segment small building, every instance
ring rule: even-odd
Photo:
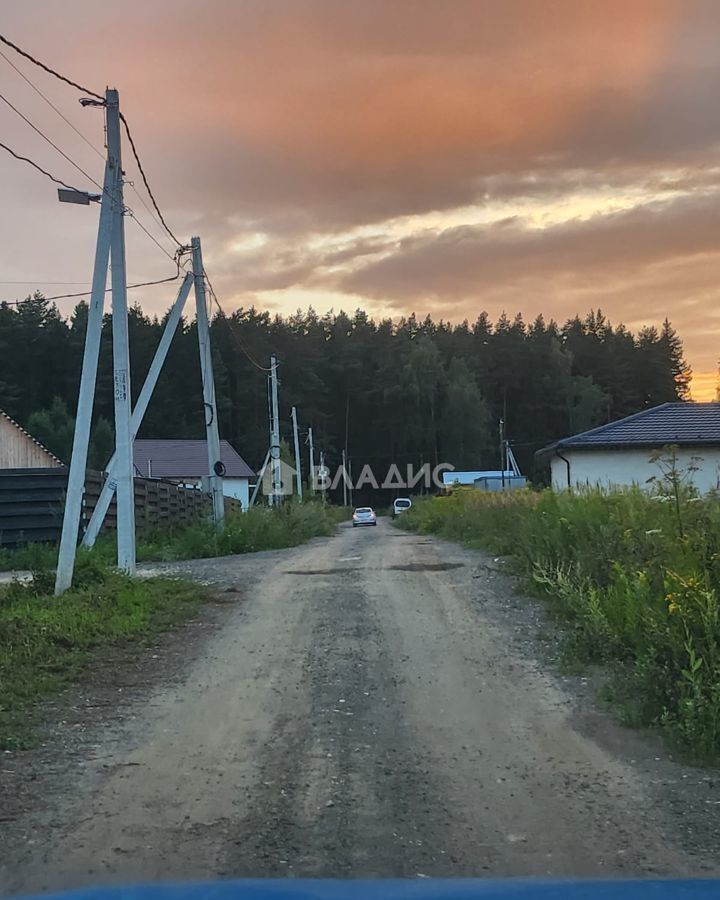
[[[134,463],[136,474],[143,477],[170,480],[184,486],[203,487],[209,477],[207,442],[203,440],[145,440],[137,439],[134,443]],[[220,456],[225,469],[223,477],[223,495],[239,500],[244,510],[248,508],[250,481],[255,479],[255,473],[227,440],[220,440]]]
[[[497,481],[502,485],[504,479],[507,483],[516,476],[516,471],[509,469],[504,472],[500,470],[452,471],[443,471],[442,474],[443,487],[462,486],[474,486],[483,489],[487,489],[487,483]]]
[[[527,483],[526,477],[512,473],[509,475],[501,471],[483,475],[475,479],[473,483],[475,488],[479,490],[494,492],[508,490],[517,490],[526,487]]]
[[[676,447],[676,465],[700,493],[720,488],[720,403],[670,402],[640,412],[622,419],[561,440],[539,451],[539,455],[550,460],[552,488],[556,490],[588,486],[608,488],[636,485],[645,487],[653,483],[648,480],[661,476],[661,470],[652,457],[669,446]]]
[[[57,468],[63,466],[62,462],[7,414],[0,409],[0,469],[16,469]]]

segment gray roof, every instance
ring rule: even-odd
[[[649,447],[659,448],[668,445],[691,446],[720,445],[720,403],[668,402],[613,422],[558,441],[540,452],[565,449],[586,449]]]
[[[199,477],[208,475],[207,441],[203,440],[135,440],[134,445],[134,465],[138,474],[145,476],[151,471],[152,477],[169,478]],[[227,440],[220,440],[221,459],[225,467],[227,476],[254,478],[255,473],[229,443]]]

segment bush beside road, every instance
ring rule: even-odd
[[[137,561],[170,561],[228,555],[295,546],[314,537],[330,535],[336,524],[349,518],[350,509],[313,502],[301,503],[287,502],[277,508],[255,507],[244,513],[234,513],[228,516],[224,533],[218,536],[210,522],[198,522],[193,525],[174,528],[162,527],[138,534],[137,547]],[[13,549],[0,547],[0,571],[43,570],[55,568],[58,547],[54,544],[29,544]],[[115,562],[115,535],[108,535],[99,539],[92,551],[79,550],[78,559],[99,560],[110,566]]]
[[[720,755],[720,612],[717,605],[720,588],[720,499],[715,495],[699,498],[683,487],[681,476],[673,474],[659,481],[652,494],[637,489],[611,493],[523,492],[492,494],[458,489],[452,496],[421,500],[398,522],[403,528],[435,534],[510,557],[526,585],[549,601],[551,610],[564,623],[563,658],[569,668],[601,663],[612,671],[602,693],[619,707],[627,724],[664,726],[697,760],[717,760]]]

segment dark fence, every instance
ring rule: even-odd
[[[61,531],[68,472],[66,467],[29,469],[0,469],[0,547],[27,543],[59,541]],[[165,525],[188,524],[211,514],[210,496],[204,490],[181,487],[171,482],[137,477],[134,482],[136,527],[140,530]],[[87,525],[97,502],[104,479],[103,473],[87,470],[81,522],[81,533]],[[114,499],[105,518],[103,533],[114,530],[116,526],[116,507]],[[226,511],[240,508],[239,501],[225,497]]]
[[[59,540],[61,528],[67,479],[67,468],[39,468],[35,469],[12,469],[0,470],[0,545],[11,545],[23,543]]]

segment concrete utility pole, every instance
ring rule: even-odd
[[[323,475],[321,486],[321,493],[323,505],[326,503],[326,481],[325,474],[324,452],[320,450],[320,471]]]
[[[501,480],[502,490],[505,491],[505,473],[507,464],[505,457],[506,454],[505,449],[506,445],[505,436],[505,424],[503,419],[500,419],[499,424],[500,459],[501,473]]]
[[[308,427],[308,436],[307,441],[309,445],[309,460],[310,474],[308,484],[308,488],[312,493],[315,489],[315,479],[314,456],[314,448],[312,427]]]
[[[270,452],[272,464],[272,473],[273,485],[272,504],[279,504],[282,500],[282,479],[280,453],[280,441],[278,399],[277,364],[275,356],[271,356],[271,403],[272,407],[271,422],[271,433]]]
[[[77,410],[56,576],[55,594],[59,595],[70,587],[73,575],[83,496],[101,333],[108,264],[110,255],[115,179],[122,176],[113,166],[109,147],[104,177],[86,334]],[[110,103],[115,105],[115,117],[118,113],[118,92],[107,90],[106,95],[106,119],[110,120]]]
[[[347,480],[346,457],[346,453],[345,449],[342,450],[343,486],[343,506],[347,507]]]
[[[222,478],[224,467],[221,459],[215,390],[205,287],[205,277],[200,238],[192,236],[191,241],[196,304],[197,325],[200,357],[203,398],[205,413],[209,479],[212,498],[214,523],[217,531],[223,531],[225,514]]]
[[[249,500],[248,508],[253,506],[262,483],[263,478],[268,464],[270,460],[270,450],[268,449],[262,466],[259,472],[257,473],[255,486],[252,494]]]
[[[117,567],[128,574],[135,574],[135,523],[133,445],[131,433],[131,397],[124,219],[123,180],[118,96],[116,91],[108,91],[107,134],[108,154],[116,172],[113,196],[113,214],[111,248],[112,324],[114,384],[115,440],[115,475],[117,499]]]
[[[193,275],[188,272],[185,276],[173,306],[167,320],[163,334],[148,372],[140,394],[131,415],[131,438],[133,443],[140,428],[180,319],[193,282]],[[107,466],[107,478],[104,484],[82,541],[83,546],[90,548],[94,545],[112,500],[116,485],[116,454],[113,454]]]
[[[292,415],[294,442],[297,493],[300,502],[302,502],[303,498],[302,473],[298,429],[296,407],[292,406]]]

